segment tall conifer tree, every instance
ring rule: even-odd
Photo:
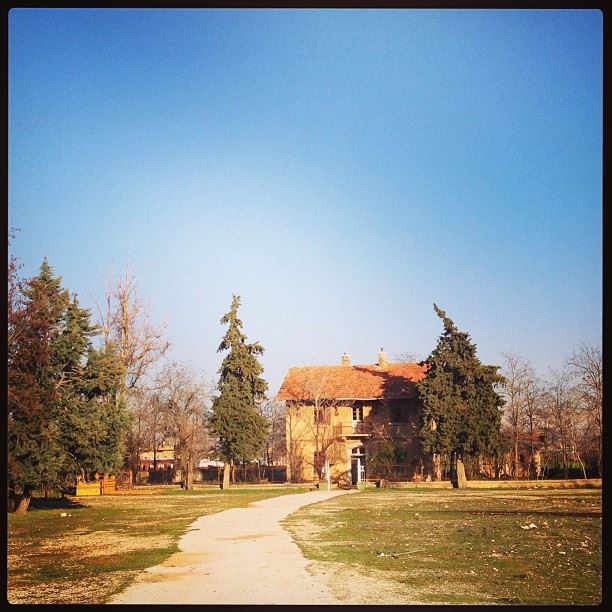
[[[59,394],[59,374],[55,368],[53,348],[61,332],[62,317],[69,302],[69,293],[61,287],[61,278],[53,276],[53,271],[45,258],[41,266],[39,275],[25,282],[20,299],[16,300],[13,332],[15,337],[8,363],[8,461],[10,488],[20,487],[23,493],[23,502],[18,510],[26,511],[34,488],[49,486],[58,480],[63,457],[62,449],[58,439],[59,426],[54,416]]]
[[[126,415],[122,404],[117,401],[122,372],[118,357],[110,350],[96,351],[91,344],[92,339],[100,330],[91,324],[89,311],[80,307],[77,298],[61,287],[61,277],[56,277],[45,258],[38,275],[25,282],[19,296],[15,296],[10,309],[9,330],[12,339],[9,348],[8,371],[8,471],[12,494],[21,489],[22,498],[18,511],[26,511],[33,489],[62,488],[72,484],[79,473],[87,477],[96,472],[110,472],[119,467],[121,456],[120,451],[126,425]]]
[[[265,445],[267,433],[267,421],[259,412],[258,405],[265,397],[267,383],[261,376],[263,369],[256,356],[264,353],[264,347],[258,342],[248,344],[237,312],[240,305],[240,296],[233,295],[230,311],[221,318],[221,324],[227,324],[228,328],[217,352],[228,351],[219,370],[220,377],[217,387],[219,395],[213,398],[211,425],[219,440],[220,453],[225,462],[223,487],[229,486],[229,470],[235,462],[253,459],[257,457]]]
[[[478,456],[484,453],[495,455],[499,450],[501,442],[501,422],[503,399],[496,393],[495,386],[504,382],[504,378],[497,373],[498,367],[481,364],[476,354],[476,345],[471,342],[469,334],[458,330],[451,319],[434,304],[435,313],[443,320],[444,329],[436,347],[426,361],[429,367],[426,377],[416,385],[423,404],[421,413],[420,434],[425,452],[449,455],[451,460],[451,477],[455,486],[463,486],[465,479],[463,460],[465,456]]]

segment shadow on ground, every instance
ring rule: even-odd
[[[75,509],[84,508],[85,506],[79,501],[67,498],[32,498],[27,511],[36,510],[63,509]]]

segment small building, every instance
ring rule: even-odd
[[[174,468],[175,458],[174,447],[164,447],[156,450],[146,449],[139,454],[139,467],[140,471],[163,470],[170,470]]]
[[[276,397],[285,402],[286,420],[287,476],[290,481],[316,481],[327,476],[328,470],[332,480],[339,483],[357,484],[363,481],[384,477],[385,470],[404,471],[403,480],[421,479],[429,467],[423,456],[418,435],[421,404],[415,383],[425,376],[427,365],[415,363],[389,363],[382,348],[376,364],[351,365],[349,356],[344,354],[339,365],[296,367],[289,370]]]

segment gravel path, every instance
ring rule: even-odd
[[[248,507],[231,509],[197,519],[179,541],[179,551],[161,564],[147,569],[128,589],[114,596],[109,603],[130,604],[330,604],[343,603],[334,596],[323,581],[317,581],[306,569],[309,564],[289,535],[279,524],[282,519],[299,508],[350,492],[341,490],[331,490],[286,495],[251,503]]]

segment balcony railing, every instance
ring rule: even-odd
[[[335,426],[335,435],[343,437],[356,436],[366,436],[371,434],[373,429],[371,422],[357,422],[350,424],[339,424]]]

